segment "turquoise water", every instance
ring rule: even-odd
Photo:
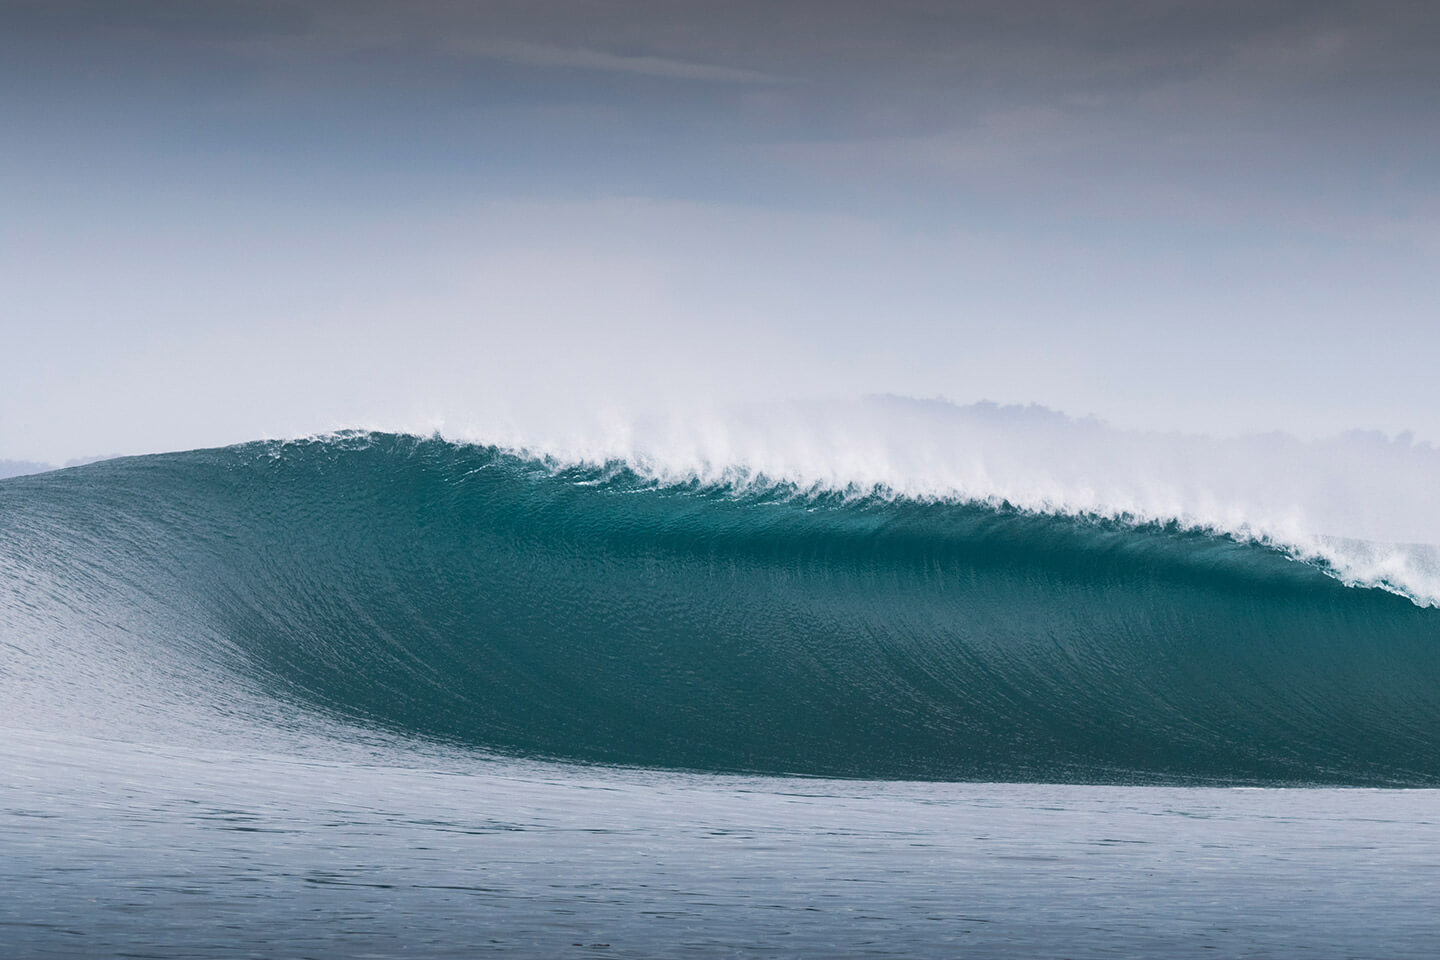
[[[1356,587],[1270,547],[1168,525],[1033,514],[1003,505],[908,500],[877,491],[803,492],[778,484],[660,483],[619,464],[569,469],[493,449],[384,434],[121,459],[0,484],[0,942],[12,956],[639,956],[1424,956],[1433,946],[1440,854],[1434,790],[1440,779],[1440,611],[1380,589]]]

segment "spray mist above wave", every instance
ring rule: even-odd
[[[559,467],[621,465],[661,484],[727,485],[740,489],[786,487],[799,491],[1005,505],[1036,513],[1167,524],[1263,543],[1325,568],[1346,583],[1390,589],[1428,606],[1440,603],[1440,450],[1412,439],[1358,431],[1308,442],[1278,432],[1232,438],[1122,431],[1093,419],[1075,419],[1040,406],[966,405],[888,396],[860,400],[758,405],[752,407],[601,418],[549,428],[534,425],[443,430],[453,440],[499,446]]]

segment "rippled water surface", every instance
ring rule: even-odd
[[[0,799],[0,940],[11,957],[260,957],[465,956],[726,957],[730,956],[1113,957],[1200,956],[1431,957],[1440,931],[1440,792],[1420,790],[1253,789],[894,783],[703,777],[371,752],[341,761],[270,755],[163,749],[5,731]]]

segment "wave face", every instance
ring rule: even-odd
[[[1007,506],[654,479],[619,465],[565,468],[498,449],[395,435],[359,434],[111,461],[0,485],[0,603],[9,645],[53,664],[12,669],[10,684],[71,686],[122,668],[104,656],[188,665],[194,703],[229,702],[246,689],[300,716],[334,716],[392,732],[515,755],[674,768],[876,778],[1376,784],[1440,784],[1440,612],[1383,590],[1345,585],[1325,570],[1260,544],[1168,524],[1050,515]],[[159,697],[110,677],[110,696]],[[54,667],[75,651],[87,636],[81,665]]]

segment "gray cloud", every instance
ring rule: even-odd
[[[589,408],[618,391],[639,406],[689,391],[777,396],[867,390],[1030,401],[1157,430],[1410,428],[1440,439],[1440,399],[1432,385],[1440,214],[1440,10],[1427,4],[1311,2],[603,2],[92,2],[15,0],[0,7],[0,280],[9,294],[0,367],[0,453],[57,460],[81,451],[227,440],[404,412],[491,409],[500,397]],[[421,330],[425,356],[402,354]]]
[[[467,39],[450,39],[441,46],[448,52],[485,57],[535,66],[608,72],[630,73],[659,78],[725,83],[774,85],[794,82],[790,78],[754,71],[647,55],[624,55],[598,50],[575,47],[563,47],[517,41],[486,41]]]

